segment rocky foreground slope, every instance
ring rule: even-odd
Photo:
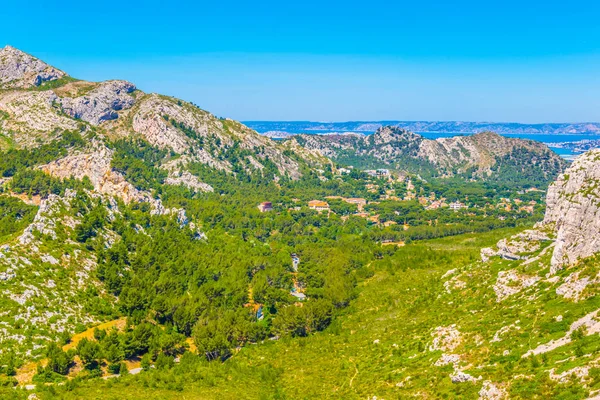
[[[600,211],[600,150],[591,150],[578,157],[567,170],[556,179],[550,186],[547,193],[547,207],[544,220],[537,224],[536,228],[509,240],[503,240],[498,243],[497,250],[487,249],[482,249],[482,257],[486,260],[492,255],[498,255],[505,259],[514,260],[528,259],[523,253],[531,253],[538,249],[541,242],[549,244],[544,252],[552,254],[549,265],[551,274],[566,266],[574,265],[600,252],[600,219],[597,215]]]
[[[465,175],[469,177],[489,178],[511,173],[531,174],[533,179],[551,181],[566,165],[565,161],[551,151],[544,144],[528,140],[508,138],[491,132],[485,132],[470,136],[461,136],[431,140],[401,128],[386,126],[380,128],[372,135],[351,134],[335,135],[295,135],[288,141],[295,141],[308,148],[343,163],[374,168],[389,168],[438,176],[448,176]]]
[[[490,255],[498,255],[506,259],[514,260],[525,259],[520,253],[530,253],[538,249],[540,241],[549,243],[546,252],[550,251],[551,257],[549,265],[552,273],[565,266],[574,265],[600,252],[600,219],[597,215],[600,211],[600,150],[591,150],[577,158],[569,168],[550,185],[547,195],[547,208],[543,222],[539,223],[535,229],[510,240],[503,240],[498,243],[496,251],[489,249],[484,249],[481,254],[486,261]]]
[[[582,155],[548,188],[547,209],[544,221],[537,224],[535,228],[499,241],[495,247],[481,249],[482,262],[452,272],[444,283],[449,293],[480,287],[493,289],[497,309],[502,309],[502,323],[491,341],[493,348],[500,347],[504,355],[516,355],[535,368],[545,369],[544,376],[505,376],[503,381],[493,385],[506,389],[512,385],[521,385],[523,379],[541,382],[545,379],[564,385],[574,385],[574,394],[581,388],[582,393],[598,386],[597,374],[600,363],[599,343],[600,323],[600,305],[597,298],[600,293],[600,228],[598,214],[600,210],[600,187],[598,183],[600,167],[600,152],[593,150]],[[443,331],[442,337],[449,338],[450,333]],[[451,330],[462,330],[460,326],[454,326]],[[598,390],[592,390],[591,394],[598,394]],[[519,312],[507,311],[518,308]]]

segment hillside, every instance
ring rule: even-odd
[[[387,126],[378,129],[373,135],[350,134],[338,135],[296,135],[287,141],[294,141],[311,150],[316,151],[342,164],[351,165],[361,168],[389,168],[423,175],[441,177],[460,176],[471,179],[475,178],[522,185],[526,180],[531,184],[543,185],[556,177],[566,167],[566,162],[541,143],[528,140],[507,138],[491,132],[485,132],[470,136],[461,136],[431,140],[401,128]]]
[[[597,237],[597,226],[583,224],[588,214],[598,211],[598,186],[587,186],[600,161],[595,153],[588,153],[567,170],[550,189],[549,196],[557,200],[549,205],[545,221],[528,230],[516,229],[460,236],[411,244],[368,264],[356,298],[337,320],[324,331],[309,337],[266,342],[241,351],[225,364],[211,366],[186,358],[171,370],[150,371],[139,377],[125,377],[111,383],[83,383],[72,392],[60,392],[67,398],[99,395],[133,398],[141,394],[166,398],[261,398],[270,396],[299,398],[478,398],[482,400],[547,398],[576,399],[594,398],[600,391],[600,316],[597,244],[590,243],[580,259],[553,261],[567,248],[580,245],[580,237]],[[563,228],[580,236],[564,236]],[[590,200],[583,209],[579,205],[584,198]]]
[[[382,128],[372,136],[294,137],[282,143],[273,141],[235,121],[218,118],[188,102],[156,94],[145,94],[126,81],[84,82],[11,47],[0,50],[0,398],[94,398],[331,398],[476,397],[478,393],[510,393],[514,398],[571,393],[578,399],[596,389],[596,312],[597,194],[598,156],[593,152],[579,158],[548,191],[549,206],[544,221],[544,192],[524,187],[546,185],[565,165],[539,143],[507,139],[492,133],[433,141],[399,128]],[[336,161],[361,161],[363,167],[385,167],[409,172],[387,176],[340,170],[328,157]],[[583,376],[578,382],[553,376],[574,368]],[[542,346],[559,341],[554,351]]]
[[[131,83],[123,81],[89,82],[78,80],[32,56],[8,46],[0,51],[0,186],[2,213],[0,260],[0,300],[4,310],[0,319],[0,342],[19,361],[43,356],[48,343],[66,339],[77,331],[124,314],[134,315],[135,307],[124,312],[127,291],[140,288],[139,276],[135,276],[134,257],[153,257],[160,251],[156,246],[186,247],[185,253],[164,254],[170,258],[157,261],[160,267],[145,285],[152,285],[159,276],[199,274],[196,262],[228,244],[246,254],[236,274],[244,275],[253,251],[245,241],[215,235],[211,244],[206,243],[206,235],[200,224],[209,229],[213,223],[201,216],[240,201],[222,197],[242,182],[246,184],[245,207],[256,210],[256,204],[263,200],[260,187],[276,188],[279,184],[298,181],[308,169],[304,156],[317,163],[324,160],[300,148],[296,154],[233,120],[218,118],[194,105],[171,97],[143,93]],[[248,290],[246,279],[235,288],[243,294],[235,302],[242,309]],[[187,272],[172,273],[167,265],[178,264],[184,259],[188,261]],[[156,289],[146,287],[148,297],[156,298]],[[223,263],[229,265],[236,256],[231,253]],[[217,271],[214,278],[226,275],[225,271]],[[176,295],[169,291],[169,302]],[[191,326],[182,330],[190,334]],[[173,306],[172,315],[180,306]]]
[[[199,163],[224,172],[254,172],[277,178],[297,179],[302,175],[297,161],[284,154],[279,145],[235,121],[218,118],[192,104],[171,97],[143,93],[131,83],[123,81],[89,82],[77,80],[31,56],[8,46],[0,51],[0,146],[10,149],[31,149],[60,140],[66,132],[77,132],[86,138],[86,145],[68,152],[68,158],[60,160],[46,171],[60,176],[79,175],[99,175],[98,179],[92,179],[93,187],[106,194],[119,178],[107,170],[95,168],[99,164],[108,166],[113,158],[114,142],[120,140],[142,140],[167,154],[155,163],[157,168],[166,171],[170,182],[204,190],[209,189],[185,172],[188,164]]]

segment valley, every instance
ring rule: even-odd
[[[0,330],[0,397],[28,399],[126,398],[261,399],[309,398],[380,399],[420,397],[478,399],[539,398],[584,399],[600,395],[600,333],[598,288],[600,153],[592,149],[569,163],[540,142],[504,137],[487,129],[474,135],[431,139],[392,124],[377,127],[373,135],[293,135],[275,141],[234,120],[218,117],[187,101],[139,90],[133,83],[119,80],[85,82],[9,45],[0,51]]]

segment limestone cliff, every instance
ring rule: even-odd
[[[531,254],[540,248],[540,242],[549,242],[545,252],[552,250],[549,266],[550,275],[554,275],[561,268],[574,265],[580,260],[593,256],[600,251],[600,219],[598,215],[600,211],[600,150],[591,150],[578,157],[569,168],[550,185],[546,196],[547,206],[544,221],[538,224],[534,230],[528,231],[509,239],[503,239],[498,242],[495,248],[486,248],[481,251],[481,259],[486,262],[493,256],[499,256],[504,259],[511,260],[525,260],[527,264],[539,259]]]
[[[551,261],[554,266],[565,264],[572,264],[580,258],[588,257],[600,251],[600,150],[591,150],[577,158],[569,168],[550,186],[547,196],[547,208],[544,223],[555,225],[556,239],[556,245]]]

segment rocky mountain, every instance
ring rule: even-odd
[[[192,104],[175,98],[142,92],[132,83],[119,80],[92,82],[78,80],[32,56],[8,46],[0,50],[0,188],[3,216],[11,215],[11,223],[5,229],[0,250],[0,302],[5,305],[0,320],[0,344],[22,358],[40,356],[47,343],[80,327],[96,324],[115,312],[115,297],[99,279],[99,259],[87,239],[98,239],[100,248],[110,249],[123,236],[142,235],[141,240],[147,243],[167,225],[174,224],[170,236],[181,234],[189,249],[203,246],[205,235],[183,206],[166,206],[163,192],[170,191],[191,198],[193,193],[216,191],[202,178],[213,178],[220,182],[239,175],[258,177],[266,182],[299,179],[306,164],[305,155],[315,162],[323,161],[298,146],[297,153],[233,120],[218,118]],[[132,212],[146,216],[138,223],[132,223]],[[122,279],[129,271],[128,267],[114,274]]]
[[[32,149],[61,139],[66,132],[78,132],[87,138],[87,145],[71,150],[66,157],[41,169],[56,176],[91,176],[95,189],[103,193],[113,194],[122,177],[110,168],[113,152],[111,143],[120,140],[141,140],[168,153],[156,166],[168,172],[167,184],[185,184],[199,190],[207,190],[208,187],[186,173],[186,165],[197,163],[228,173],[240,172],[265,174],[277,179],[283,178],[298,179],[301,175],[299,162],[296,158],[284,154],[284,149],[278,144],[233,120],[218,118],[190,103],[170,97],[144,93],[128,82],[116,80],[101,82],[88,82],[74,79],[65,73],[17,49],[8,46],[0,51],[0,145],[5,148]]]
[[[255,173],[274,178],[299,179],[303,164],[324,164],[328,162],[324,157],[330,157],[339,162],[365,168],[390,168],[431,176],[464,176],[470,178],[494,178],[501,175],[518,174],[534,183],[550,181],[564,166],[564,162],[542,145],[531,141],[505,138],[488,132],[472,136],[430,140],[396,127],[382,127],[373,135],[348,134],[316,136],[298,135],[282,143],[272,140],[233,120],[218,118],[190,103],[157,94],[147,94],[125,81],[88,82],[75,79],[36,58],[11,47],[0,50],[0,146],[6,148],[35,148],[61,139],[65,132],[78,132],[88,138],[86,145],[69,151],[64,160],[56,160],[41,169],[55,176],[90,176],[95,189],[111,194],[110,190],[120,187],[121,172],[111,167],[114,150],[110,144],[120,140],[139,140],[167,153],[154,165],[168,174],[167,184],[183,184],[196,190],[209,190],[209,186],[189,172],[188,166],[198,164],[227,173]]]
[[[389,168],[436,176],[446,176],[466,175],[470,177],[494,178],[511,173],[525,175],[537,181],[551,181],[567,164],[543,144],[529,140],[507,138],[492,132],[486,132],[468,136],[460,136],[430,140],[402,128],[387,126],[378,129],[373,135],[352,134],[336,135],[297,135],[291,139],[311,150],[316,151],[341,163],[373,168]]]

